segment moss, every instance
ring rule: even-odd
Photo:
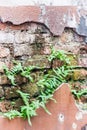
[[[31,97],[32,97],[38,94],[39,92],[39,90],[36,84],[37,83],[29,83],[27,84],[22,86],[22,91],[29,94],[30,96]]]
[[[78,56],[72,53],[68,54],[67,55],[70,60],[70,65],[73,66],[77,66],[78,64]]]
[[[74,80],[83,80],[87,78],[87,71],[83,69],[77,69],[73,71],[72,78]]]

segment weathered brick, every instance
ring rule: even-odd
[[[19,110],[20,112],[20,106],[23,106],[24,104],[23,100],[21,99],[23,98],[19,98],[15,100],[14,108],[15,110]]]
[[[0,98],[4,96],[4,91],[2,86],[0,86]]]
[[[29,34],[28,31],[24,30],[26,31],[17,31],[15,34],[15,42],[18,43],[33,43],[35,40],[35,35],[33,34]]]
[[[82,45],[80,43],[76,44],[78,43],[74,42],[73,41],[65,44],[59,42],[57,38],[55,42],[54,40],[55,44],[54,46],[55,50],[63,50],[67,52],[70,52],[74,54],[78,54],[80,49],[80,45]]]
[[[64,62],[56,59],[54,61],[53,59],[52,68],[62,67],[61,66],[65,63],[62,63]]]
[[[10,52],[8,48],[0,46],[0,58],[8,57],[10,54]]]
[[[49,45],[44,45],[43,49],[41,50],[41,54],[46,55],[50,55],[51,53],[51,49]]]
[[[13,108],[13,106],[12,106],[10,101],[6,100],[5,101],[1,101],[0,104],[0,111],[3,112],[7,112],[8,110],[12,110]]]
[[[4,73],[3,72],[3,67],[5,64],[5,63],[0,61],[0,72]]]
[[[20,56],[26,55],[31,56],[33,52],[32,47],[28,45],[30,44],[26,43],[24,44],[15,44],[14,47],[14,55],[15,57]]]
[[[26,61],[25,61],[24,65],[27,66],[36,66],[44,68],[50,68],[51,66],[51,64],[48,60],[47,56],[43,55],[36,55],[34,56]]]
[[[38,94],[39,92],[38,85],[37,87],[36,83],[31,84],[33,83],[31,83],[29,84],[23,85],[22,87],[22,91],[26,93],[29,93],[30,97],[31,97]]]
[[[30,23],[28,27],[28,33],[30,34],[34,34],[36,31],[38,27],[39,26],[35,23]]]
[[[78,60],[78,62],[79,66],[83,67],[87,67],[87,54],[80,54]]]
[[[4,85],[8,84],[11,85],[11,81],[8,79],[6,75],[0,75],[0,85]],[[27,81],[27,79],[26,78],[19,75],[16,75],[15,78],[15,83],[20,84],[26,83]]]
[[[76,33],[73,33],[74,37],[74,41],[77,42],[84,42],[84,37],[81,36]]]
[[[0,72],[3,73],[4,73],[4,69],[3,69],[5,65],[7,68],[12,68],[13,66],[13,62],[10,62],[10,57],[8,57],[3,59],[1,57],[0,61],[1,59],[0,64]]]
[[[15,98],[19,96],[19,93],[18,95],[17,90],[20,90],[20,87],[6,87],[4,88],[5,94],[5,98],[8,99]]]
[[[26,31],[20,32],[22,31],[17,31],[15,35],[15,41],[16,43],[20,43],[29,42],[29,37],[27,32]]]
[[[42,34],[42,35],[44,38],[46,43],[50,43],[52,39],[50,38],[52,38],[50,34],[48,33],[46,34]]]
[[[15,75],[15,80],[16,84],[20,84],[20,85],[24,83],[27,83],[27,79],[24,77],[18,74],[17,75],[16,77]]]
[[[0,75],[0,85],[10,84],[9,83],[9,81],[6,75]]]
[[[30,34],[28,35],[29,39],[29,43],[31,44],[35,42],[35,34]]]
[[[73,80],[75,80],[86,79],[87,75],[87,70],[83,69],[78,69],[74,70],[74,71],[72,75]]]
[[[60,43],[65,43],[65,44],[69,42],[72,42],[73,38],[73,30],[72,32],[69,28],[68,31],[66,28],[64,32],[60,37],[59,40]]]
[[[14,34],[10,32],[0,31],[0,43],[14,43]]]

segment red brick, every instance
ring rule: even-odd
[[[0,75],[0,85],[10,84],[9,83],[9,81],[6,75]]]
[[[4,47],[0,46],[0,58],[8,57],[10,54],[10,53],[9,49]]]
[[[3,72],[3,67],[5,64],[5,63],[0,61],[0,72],[4,73]]]
[[[83,54],[79,55],[78,63],[80,67],[87,67],[87,54]]]

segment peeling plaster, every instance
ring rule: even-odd
[[[69,18],[68,16],[67,25],[72,28],[76,28],[77,26],[76,17],[73,13],[72,17],[70,16]]]
[[[1,23],[8,23],[8,22],[12,23],[12,26],[17,26],[23,24],[27,22],[33,22],[40,23],[46,26],[54,36],[60,36],[63,32],[66,27],[74,29],[74,31],[80,35],[87,37],[87,13],[86,9],[73,6],[55,6],[49,6],[41,5],[39,6],[29,6],[13,7],[0,7],[0,19]]]
[[[82,16],[81,15],[80,22],[77,27],[76,30],[76,32],[80,35],[87,36],[87,18]]]

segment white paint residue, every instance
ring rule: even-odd
[[[82,112],[77,112],[76,115],[76,120],[80,120],[84,117],[83,116]]]
[[[72,28],[78,27],[77,26],[77,24],[75,15],[73,13],[73,16],[71,16],[70,13],[67,19],[67,26],[71,27]]]
[[[72,128],[76,130],[77,128],[77,124],[73,122],[72,127]]]

